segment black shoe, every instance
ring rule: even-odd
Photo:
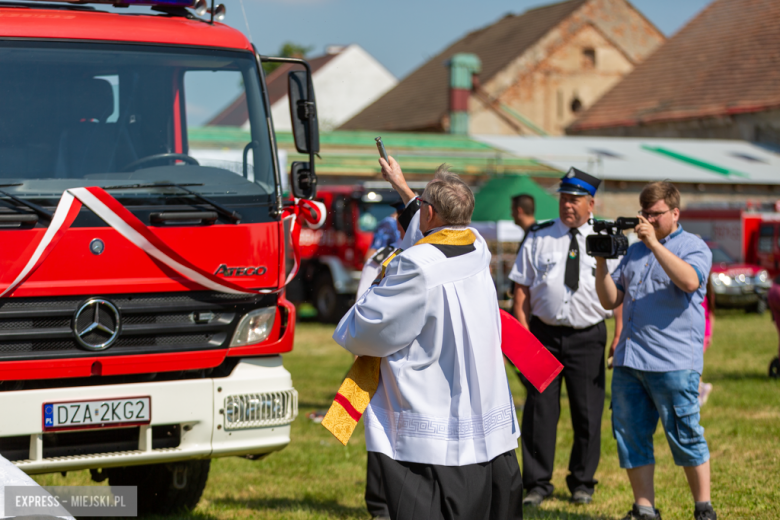
[[[580,505],[586,505],[592,503],[592,495],[586,491],[582,490],[577,490],[572,494],[571,501],[572,503]]]
[[[540,491],[536,489],[534,489],[527,493],[523,501],[523,506],[537,507],[545,500],[546,496]]]
[[[776,379],[780,377],[780,358],[776,357],[769,363],[769,377]]]
[[[655,515],[644,515],[639,513],[638,507],[634,504],[632,508],[622,520],[661,520],[661,515],[659,510],[655,509]]]
[[[694,520],[717,520],[717,516],[714,510],[710,504],[704,509],[694,511]]]

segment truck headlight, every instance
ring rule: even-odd
[[[710,279],[713,285],[718,286],[720,286],[722,283],[718,274],[713,273],[710,277]]]
[[[769,277],[769,273],[765,270],[761,270],[756,277],[756,280],[761,283],[766,283]]]
[[[729,276],[724,273],[720,273],[718,276],[719,280],[724,284],[722,285],[728,286],[732,285],[733,281],[733,279]]]
[[[274,322],[276,311],[276,307],[268,307],[251,311],[242,317],[237,327],[230,344],[231,347],[255,344],[263,341],[268,337]]]

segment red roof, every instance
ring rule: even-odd
[[[570,133],[592,129],[626,126],[761,111],[780,106],[780,2],[776,0],[715,0],[693,20],[596,103],[568,128]]]
[[[205,126],[242,126],[248,119],[248,112],[245,93],[241,93],[234,101],[208,122]],[[288,94],[288,72],[295,70],[303,70],[302,66],[295,64],[283,63],[266,77],[266,81],[270,104],[272,105]],[[333,53],[308,60],[313,74],[339,54]]]
[[[165,15],[131,15],[112,12],[71,10],[66,8],[50,9],[33,6],[1,6],[0,11],[0,37],[88,40],[96,40],[116,42],[137,42],[195,46],[220,47],[237,49],[252,50],[251,44],[241,32],[220,23],[212,25],[201,20]]]

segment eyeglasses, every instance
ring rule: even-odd
[[[427,204],[431,207],[434,212],[436,212],[436,210],[435,206],[431,203],[425,200],[420,197],[419,199],[422,204]]]
[[[643,210],[641,210],[637,213],[648,220],[655,220],[659,218],[666,213],[667,213],[673,210],[669,209],[661,212],[647,212]]]

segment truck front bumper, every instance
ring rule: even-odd
[[[237,455],[260,455],[283,449],[290,441],[290,424],[297,415],[297,392],[293,389],[291,375],[282,365],[281,355],[241,359],[228,377],[97,386],[0,392],[0,408],[4,413],[0,430],[0,447],[29,439],[29,456],[11,461],[28,474],[159,463]],[[43,405],[47,403],[133,397],[148,395],[151,399],[151,425],[135,426],[138,438],[136,449],[127,449],[127,442],[115,451],[111,451],[111,432],[118,429],[83,430],[83,441],[79,441],[82,432],[49,433],[43,431]],[[178,441],[160,443],[153,433],[169,426],[179,435]],[[95,444],[94,434],[97,430],[104,437],[102,443]],[[62,444],[70,445],[73,455],[63,454]],[[67,443],[58,442],[61,435],[69,435]]]
[[[714,288],[716,307],[733,308],[747,307],[756,303],[760,300],[766,300],[768,291],[765,287],[750,285],[743,285],[728,287],[720,286]]]

